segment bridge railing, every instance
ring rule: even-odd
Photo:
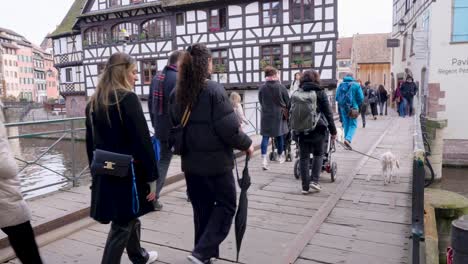
[[[421,252],[424,252],[424,188],[429,186],[434,180],[434,172],[428,158],[431,154],[430,146],[428,141],[425,123],[425,101],[423,97],[421,101],[415,99],[415,109],[416,113],[414,117],[414,121],[413,158],[412,200],[412,263],[417,264],[423,263],[424,257],[421,257]],[[430,173],[429,178],[426,177],[426,172]]]
[[[30,159],[26,159],[19,155],[14,156],[22,165],[19,174],[32,166],[37,166],[46,171],[59,176],[62,180],[44,185],[23,190],[24,194],[44,189],[69,183],[74,187],[78,186],[80,180],[89,175],[89,166],[80,166],[83,162],[78,162],[78,159],[84,160],[82,156],[87,153],[78,153],[78,144],[84,144],[85,134],[85,117],[69,118],[50,120],[10,123],[5,125],[9,131],[15,131],[14,133],[10,133],[8,138],[9,140],[30,139],[46,139],[51,141],[50,145],[46,146],[44,150],[37,156]],[[243,103],[244,112],[249,123],[249,125],[244,126],[244,133],[251,135],[260,134],[260,106],[258,102]],[[71,158],[66,162],[71,166],[64,171],[56,169],[52,166],[43,160],[46,155],[51,153],[58,144],[66,144]],[[148,113],[145,113],[149,127],[152,131]]]
[[[47,188],[71,182],[74,187],[78,185],[78,181],[86,175],[88,167],[82,168],[78,168],[77,155],[77,141],[84,139],[84,118],[67,118],[64,119],[27,122],[9,123],[5,125],[9,131],[17,131],[16,135],[9,134],[8,140],[23,139],[50,139],[53,143],[45,148],[38,156],[31,159],[26,159],[19,155],[15,156],[16,160],[23,164],[19,172],[20,173],[33,166],[37,166],[53,174],[60,176],[63,180],[47,184],[43,186],[36,186],[29,189],[23,190],[23,193],[28,193]],[[59,144],[67,141],[70,147],[71,160],[68,162],[72,165],[70,169],[63,171],[58,170],[46,163],[42,162],[43,158],[48,154]],[[39,132],[36,130],[42,130]]]

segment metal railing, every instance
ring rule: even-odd
[[[85,120],[85,117],[78,118],[67,118],[61,119],[24,122],[9,123],[5,125],[9,131],[16,128],[19,132],[15,135],[9,135],[8,140],[31,139],[47,139],[53,142],[39,155],[30,160],[17,156],[14,158],[24,165],[19,172],[20,174],[28,168],[33,166],[37,166],[46,171],[59,176],[64,179],[56,182],[23,190],[24,195],[25,194],[55,186],[61,185],[69,183],[74,187],[78,186],[80,180],[89,175],[89,166],[79,167],[77,148],[77,144],[84,144]],[[71,156],[71,160],[66,160],[72,165],[63,172],[57,170],[47,164],[43,164],[43,158],[52,151],[59,144],[69,144]],[[243,127],[245,133],[249,135],[260,134],[260,105],[257,101],[251,103],[243,103],[244,112],[249,124]],[[148,113],[145,113],[149,127],[152,131]]]
[[[23,193],[28,193],[39,190],[66,183],[71,183],[73,187],[77,186],[79,181],[85,174],[89,167],[82,168],[79,172],[77,167],[76,144],[79,139],[84,139],[84,137],[79,138],[78,134],[85,131],[84,125],[79,128],[79,123],[85,124],[84,123],[85,118],[67,118],[65,119],[27,122],[11,123],[5,124],[7,129],[16,128],[18,129],[18,135],[9,135],[8,140],[35,138],[33,139],[45,138],[54,140],[52,144],[43,152],[32,160],[28,160],[17,156],[14,158],[25,165],[19,170],[19,174],[31,166],[37,166],[52,173],[63,177],[63,180],[42,186],[24,190]],[[40,161],[56,147],[60,142],[68,141],[71,146],[71,168],[63,172],[57,171],[46,164],[42,164]],[[47,131],[35,132],[33,128],[37,128],[43,126],[47,126]],[[23,129],[27,132],[22,133]]]
[[[425,122],[426,120],[424,113],[425,107],[425,101],[423,97],[421,101],[415,101],[415,105],[416,113],[414,117],[414,151],[413,168],[412,191],[412,263],[417,264],[422,263],[423,258],[421,256],[422,249],[424,245],[425,238],[424,237],[424,188],[429,186],[434,181],[435,173],[428,158],[431,154],[431,151]],[[428,170],[430,174],[430,178],[426,180],[426,173]]]

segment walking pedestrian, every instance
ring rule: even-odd
[[[42,264],[42,262],[36,242],[32,226],[30,222],[31,216],[29,209],[20,191],[20,181],[18,177],[18,168],[8,141],[7,133],[4,124],[0,120],[0,211],[0,228],[8,237],[10,244],[19,260],[24,264]]]
[[[388,97],[388,93],[384,86],[383,85],[379,85],[378,92],[378,100],[379,104],[380,114],[382,117],[384,114],[384,108],[385,110],[387,106]],[[387,112],[385,112],[385,115],[387,115]]]
[[[269,66],[264,69],[266,80],[265,84],[262,85],[259,90],[259,102],[261,106],[261,129],[262,141],[261,145],[262,163],[263,170],[268,170],[268,166],[267,151],[269,139],[272,138],[276,139],[277,151],[279,158],[279,163],[285,163],[284,148],[284,138],[283,136],[289,132],[288,123],[288,116],[289,96],[287,90],[279,81],[278,71],[274,68]]]
[[[364,96],[363,102],[361,105],[360,109],[360,113],[363,125],[363,128],[367,127],[366,126],[366,119],[369,103],[368,90],[370,89],[366,86],[363,86],[362,83],[361,79],[357,80],[357,81],[361,88]]]
[[[289,92],[289,96],[291,96],[293,92],[297,91],[299,88],[301,76],[302,74],[300,72],[296,72],[294,75],[294,79],[290,86]]]
[[[151,83],[148,103],[148,107],[150,111],[150,116],[155,133],[155,136],[160,143],[160,158],[158,166],[159,172],[159,176],[156,187],[156,199],[154,202],[154,206],[156,211],[162,210],[163,205],[159,200],[161,192],[166,180],[167,174],[173,155],[169,148],[168,142],[170,129],[172,128],[170,121],[169,108],[169,98],[176,85],[177,75],[177,64],[182,52],[175,51],[169,56],[168,64],[161,73],[154,77]]]
[[[218,83],[207,79],[213,71],[213,64],[210,50],[204,44],[193,44],[184,52],[179,63],[179,73],[176,90],[171,97],[171,121],[177,126],[183,125],[182,119],[187,120],[186,124],[183,130],[182,170],[185,174],[188,192],[193,209],[195,232],[195,244],[192,254],[187,258],[194,264],[212,263],[211,258],[219,258],[219,246],[228,235],[236,208],[236,190],[233,173],[234,163],[233,149],[245,150],[249,156],[253,153],[252,140],[239,129],[239,122],[232,106],[223,87]]]
[[[406,82],[403,83],[401,87],[401,93],[402,97],[406,100],[407,106],[408,111],[407,112],[410,117],[414,114],[414,109],[413,104],[414,96],[418,93],[418,89],[416,85],[412,76],[408,76],[406,79]]]
[[[235,112],[241,128],[243,129],[245,126],[249,125],[249,122],[245,116],[243,108],[241,104],[241,96],[236,92],[232,92],[230,95],[230,100],[232,105]]]
[[[401,91],[401,86],[399,86],[395,91],[395,93],[393,97],[394,102],[395,101],[397,109],[398,112],[400,117],[405,117],[406,115],[406,104],[407,106],[406,99],[402,96]]]
[[[292,95],[291,100],[291,121],[293,132],[298,138],[300,153],[300,171],[302,182],[302,194],[308,194],[310,187],[320,192],[321,188],[319,183],[319,179],[322,167],[327,128],[333,136],[331,140],[335,140],[337,131],[334,121],[333,114],[326,92],[320,86],[320,78],[319,73],[313,70],[308,70],[303,73],[299,90]],[[312,169],[312,174],[310,174],[310,154],[313,154]]]
[[[104,250],[101,264],[119,264],[125,248],[132,263],[154,263],[158,257],[158,253],[154,251],[148,252],[141,247],[140,240],[141,224],[138,218],[154,210],[153,203],[155,199],[156,183],[159,174],[151,141],[148,127],[139,98],[133,91],[134,85],[138,78],[136,61],[126,53],[115,53],[108,60],[95,92],[91,98],[86,108],[86,144],[88,157],[91,170],[93,176],[92,180],[91,217],[101,223],[107,224],[112,222]],[[133,160],[129,166],[122,159],[128,160],[128,155]],[[113,176],[120,171],[121,175]]]
[[[371,110],[372,115],[374,120],[376,120],[378,115],[377,105],[378,103],[378,94],[376,90],[370,86],[370,81],[366,82],[366,87],[368,87],[368,92],[367,90],[368,95],[368,99]]]
[[[339,105],[340,114],[342,118],[345,137],[344,143],[348,148],[352,148],[351,144],[357,128],[357,119],[359,115],[359,110],[364,98],[362,90],[359,84],[354,80],[353,76],[349,74],[344,78],[344,82],[340,84],[337,90],[336,96],[336,100]]]

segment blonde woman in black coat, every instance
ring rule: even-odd
[[[91,166],[94,157],[94,153],[96,149],[132,156],[134,160],[134,174],[136,181],[136,191],[138,199],[133,195],[134,186],[132,174],[122,178],[106,175],[93,175],[92,186],[91,217],[102,223],[112,223],[103,254],[102,264],[119,264],[125,248],[129,258],[134,264],[153,263],[158,259],[158,253],[154,251],[148,252],[140,246],[140,234],[141,224],[138,217],[154,210],[153,203],[155,199],[156,181],[159,175],[146,120],[138,97],[133,91],[134,84],[138,79],[136,61],[126,53],[115,53],[109,59],[101,76],[96,90],[86,108],[86,139],[88,158]],[[125,209],[133,206],[140,208],[132,213]],[[134,206],[136,201],[139,206]]]

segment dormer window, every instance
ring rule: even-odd
[[[209,15],[210,13],[209,20],[209,31],[211,32],[215,32],[226,29],[227,27],[227,15],[226,8],[222,8],[218,9],[211,9]]]

